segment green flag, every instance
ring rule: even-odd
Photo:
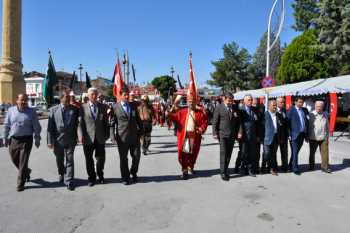
[[[92,87],[91,82],[91,80],[87,72],[86,73],[86,87],[87,89],[91,87]]]
[[[47,73],[44,80],[43,85],[43,96],[49,108],[54,102],[54,91],[53,86],[57,84],[56,70],[55,69],[52,57],[50,51],[49,53],[49,57]]]

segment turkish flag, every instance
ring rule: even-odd
[[[190,68],[190,79],[187,94],[187,98],[193,98],[194,103],[199,101],[199,98],[196,85],[194,71],[193,73],[192,58],[192,54],[190,54],[190,60],[189,58]]]
[[[286,98],[286,110],[288,111],[292,106],[292,96],[291,95],[287,95]]]
[[[335,128],[337,113],[338,103],[337,94],[335,93],[329,93],[330,97],[330,124],[329,129],[331,136],[333,133]]]
[[[117,100],[117,102],[119,102],[121,97],[120,94],[121,90],[123,89],[124,83],[122,76],[121,67],[119,59],[119,57],[115,67],[114,74],[113,92],[113,93]]]

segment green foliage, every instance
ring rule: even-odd
[[[160,92],[161,97],[163,97],[166,101],[168,98],[169,93],[171,96],[176,90],[176,83],[175,79],[170,76],[166,75],[163,76],[157,77],[156,77],[152,80],[151,84]]]
[[[207,82],[209,85],[213,85],[221,88],[225,91],[236,91],[239,89],[243,89],[247,87],[248,79],[248,67],[250,63],[251,58],[247,50],[243,48],[239,48],[238,44],[234,42],[223,45],[223,50],[224,58],[212,62],[216,69],[211,75],[212,79]]]
[[[315,19],[319,17],[319,10],[318,3],[322,1],[323,0],[295,0],[295,1],[292,5],[294,12],[293,14],[295,19],[295,23],[293,27],[296,31],[300,31],[302,32],[312,28],[315,28]]]
[[[317,22],[318,35],[320,43],[322,54],[327,60],[331,67],[331,75],[333,76],[350,73],[350,67],[349,63],[350,59],[350,1],[338,0],[324,0],[319,4],[320,14],[319,18],[315,21]]]
[[[318,41],[314,30],[307,30],[301,35],[295,38],[292,42],[286,49],[282,57],[282,61],[280,66],[278,70],[277,79],[277,83],[282,84],[293,83],[303,81],[328,77],[328,65],[324,58],[321,56],[320,45]]]
[[[266,76],[266,61],[267,39],[267,32],[265,32],[260,41],[260,44],[255,53],[253,56],[252,63],[249,67],[248,70],[250,82],[249,83],[249,87],[254,89],[262,87],[260,85],[261,80]],[[280,64],[281,59],[283,52],[281,46],[280,40],[278,39],[276,44],[270,52],[270,74],[271,74],[273,78],[275,78],[277,74],[277,70]],[[275,39],[273,38],[270,40],[272,41]]]

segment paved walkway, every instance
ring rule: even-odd
[[[179,180],[180,169],[177,158],[176,138],[165,128],[154,128],[151,150],[155,153],[142,157],[140,165],[140,183],[129,186],[120,185],[119,161],[116,146],[108,146],[105,173],[108,184],[87,187],[85,165],[81,146],[77,147],[75,155],[75,164],[78,187],[73,193],[57,183],[57,174],[54,155],[44,144],[38,149],[33,149],[29,166],[33,169],[31,182],[27,184],[27,189],[21,193],[15,192],[16,172],[12,165],[6,148],[0,148],[0,168],[1,172],[0,187],[0,233],[107,233],[111,232],[150,233],[207,233],[258,232],[295,233],[299,232],[322,233],[348,233],[350,228],[350,152],[350,143],[342,139],[335,143],[331,142],[331,162],[335,171],[333,174],[325,174],[318,171],[304,173],[300,176],[289,174],[280,174],[277,178],[270,175],[261,175],[256,178],[248,177],[236,177],[233,173],[230,182],[223,182],[218,175],[219,157],[218,146],[209,133],[211,128],[204,138],[197,166],[198,173],[188,181]],[[305,164],[308,158],[308,145],[304,145],[301,154],[301,163]],[[46,121],[42,121],[43,128],[46,129]],[[233,153],[233,161],[237,153],[236,148]]]

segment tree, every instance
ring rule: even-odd
[[[224,58],[220,59],[217,61],[212,61],[212,63],[215,67],[216,70],[211,74],[212,79],[207,82],[210,85],[214,85],[221,88],[225,91],[235,91],[235,92],[239,89],[243,89],[247,87],[248,77],[248,67],[250,63],[251,57],[246,49],[242,48],[239,48],[238,44],[234,42],[223,45],[223,50]]]
[[[309,29],[314,28],[315,28],[315,21],[319,16],[319,8],[318,4],[323,0],[295,0],[295,1],[292,5],[294,12],[293,14],[295,19],[295,23],[292,27],[297,31],[299,31],[303,32]]]
[[[318,36],[322,53],[322,54],[327,60],[331,67],[331,75],[333,76],[350,73],[350,67],[349,63],[350,57],[350,2],[341,0],[324,0],[319,4],[320,10],[320,15],[316,21],[318,29]]]
[[[176,83],[175,79],[170,76],[166,75],[163,76],[157,77],[156,77],[152,80],[151,84],[159,91],[161,96],[166,100],[168,99],[169,94],[172,95],[176,90]]]
[[[315,30],[307,30],[301,35],[295,38],[292,42],[286,49],[282,57],[281,65],[278,70],[277,78],[277,82],[280,84],[294,83],[297,82],[328,77],[328,64],[325,59],[321,56],[321,52],[319,48],[319,42],[316,35]]]
[[[266,61],[267,39],[267,32],[265,32],[260,41],[260,44],[252,58],[252,64],[251,64],[248,69],[250,78],[249,87],[254,89],[262,87],[260,85],[261,80],[266,76]],[[277,73],[277,69],[280,64],[281,59],[283,51],[282,50],[281,46],[280,39],[278,39],[277,42],[273,48],[270,52],[270,74],[274,78],[276,77]],[[275,39],[273,38],[270,40],[272,41]]]

